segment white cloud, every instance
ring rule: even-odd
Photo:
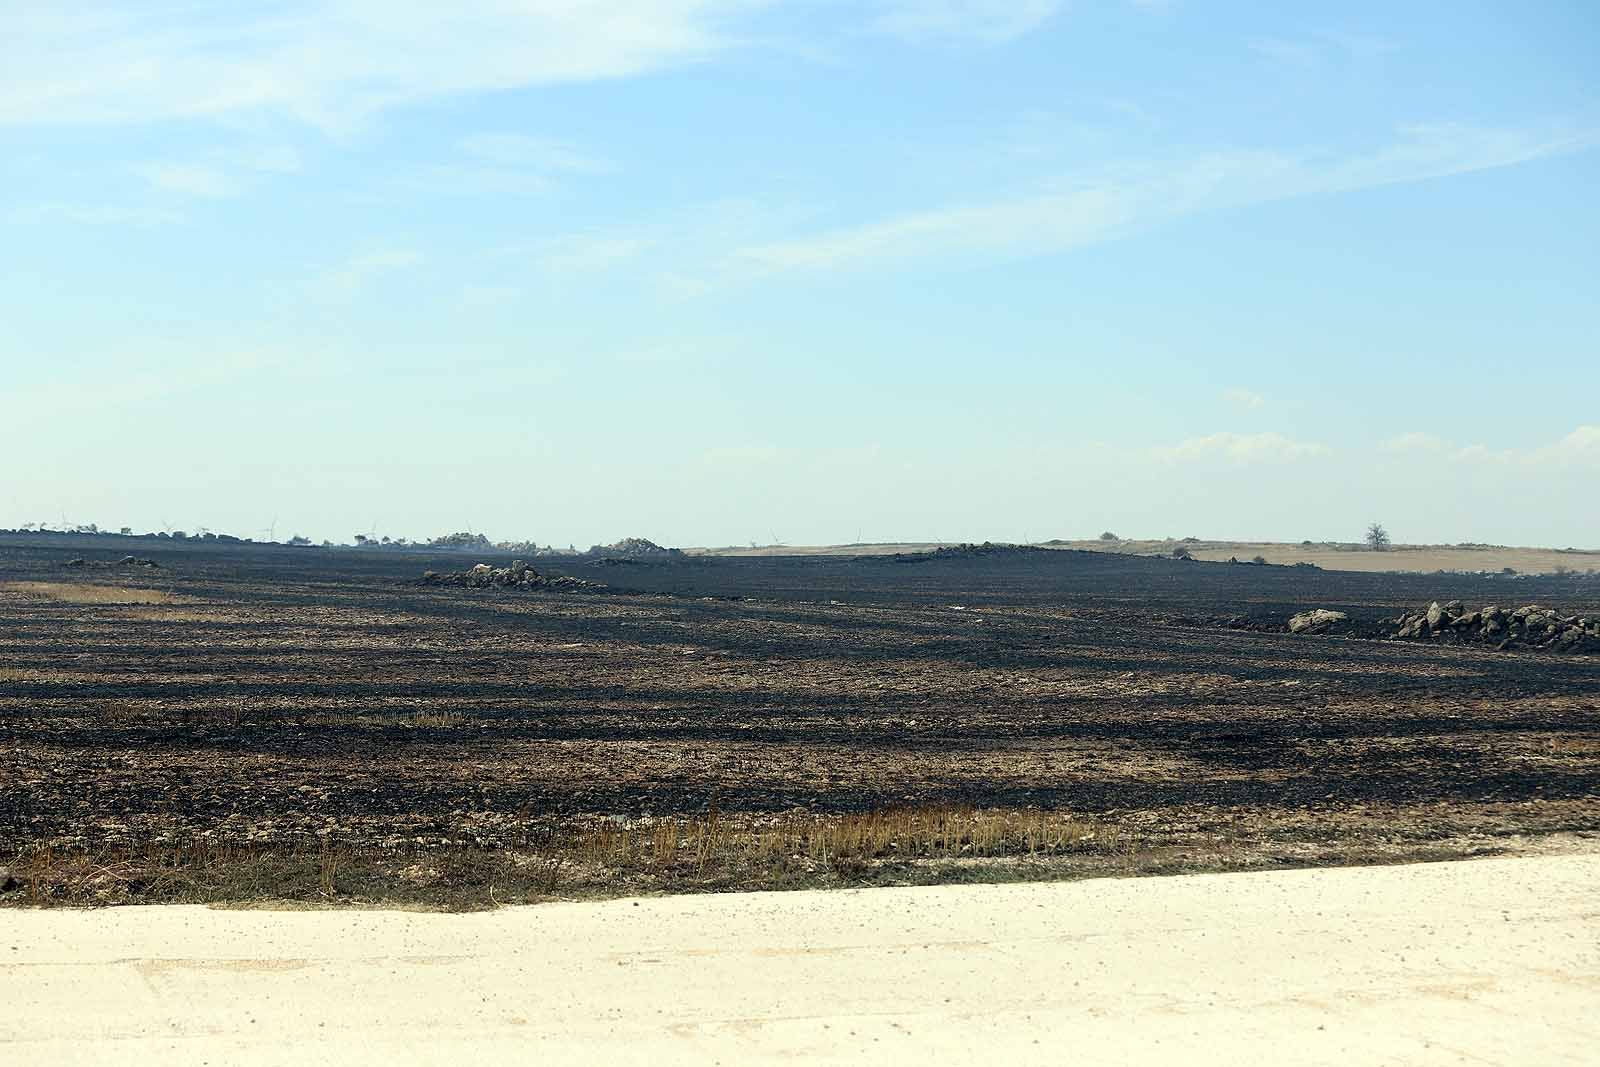
[[[487,132],[469,135],[458,142],[458,158],[400,174],[393,184],[405,190],[448,195],[535,195],[548,191],[560,175],[598,175],[614,172],[614,165],[565,142],[514,133]]]
[[[1012,40],[1037,28],[1056,14],[1062,5],[1061,0],[880,0],[881,11],[871,24],[873,29],[912,40],[941,37],[954,38],[970,38],[992,43]]]
[[[592,273],[635,258],[651,247],[652,241],[643,237],[603,234],[573,234],[551,239],[540,244],[534,254],[534,261],[541,270],[554,274]]]
[[[616,169],[609,162],[590,155],[569,144],[560,141],[515,133],[485,132],[467,136],[460,141],[460,148],[468,155],[496,165],[541,171],[592,174],[607,173]]]
[[[1242,434],[1225,431],[1186,440],[1173,447],[1153,449],[1153,456],[1168,461],[1189,461],[1219,458],[1241,463],[1266,462],[1285,462],[1331,454],[1331,449],[1319,443],[1295,441],[1277,432]]]
[[[1600,456],[1600,424],[1587,424],[1578,427],[1559,441],[1556,446],[1557,451],[1564,454],[1576,455],[1580,454],[1592,457]]]
[[[171,210],[114,204],[73,203],[52,201],[17,205],[6,211],[5,222],[15,225],[43,225],[68,224],[94,226],[122,226],[151,227],[176,224],[183,220],[183,216]]]
[[[1383,452],[1448,459],[1452,463],[1485,466],[1534,466],[1541,467],[1584,466],[1600,464],[1600,425],[1586,424],[1578,427],[1558,440],[1548,444],[1527,448],[1503,448],[1479,442],[1462,445],[1428,433],[1416,432],[1407,433],[1383,442],[1379,447]]]
[[[301,172],[303,165],[299,152],[291,146],[283,145],[268,145],[242,149],[236,156],[238,165],[247,170],[265,174],[296,174]]]
[[[221,170],[205,166],[163,163],[159,164],[144,164],[133,169],[156,189],[164,191],[213,199],[231,197],[240,191],[239,183]]]
[[[283,116],[329,128],[347,126],[386,108],[451,94],[633,75],[701,58],[727,46],[720,26],[726,16],[751,5],[751,0],[458,0],[437,4],[398,4],[372,0],[284,0],[211,6],[200,18],[189,4],[161,4],[141,10],[104,2],[62,4],[55,0],[11,0],[6,13],[6,62],[0,66],[0,123],[141,122],[250,113]]]
[[[199,161],[153,161],[134,166],[132,170],[159,192],[215,199],[233,197],[245,191],[264,175],[286,175],[298,173],[302,167],[300,155],[291,145],[253,145],[240,148],[221,148],[202,154]]]
[[[992,201],[930,209],[799,237],[746,246],[736,253],[737,260],[769,270],[820,269],[870,262],[950,256],[1023,255],[1057,252],[1104,241],[1165,220],[1199,212],[1292,198],[1412,182],[1505,166],[1587,147],[1600,140],[1595,130],[1544,133],[1444,125],[1406,127],[1395,142],[1367,153],[1342,156],[1308,152],[1240,151],[1202,156],[1176,163],[1131,165],[1058,181],[1055,186]]]
[[[1384,451],[1394,453],[1425,453],[1436,454],[1446,451],[1451,447],[1449,442],[1435,435],[1423,432],[1408,432],[1382,442],[1379,447]]]
[[[312,291],[325,297],[349,297],[380,276],[420,266],[426,261],[426,255],[415,249],[397,247],[379,249],[355,255],[338,266],[315,277],[308,285]]]
[[[1247,389],[1234,387],[1223,391],[1223,399],[1228,403],[1239,408],[1249,410],[1259,409],[1265,404],[1266,400],[1262,394]]]

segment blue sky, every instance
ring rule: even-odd
[[[1592,4],[1263,4],[1090,0],[714,0],[72,4],[11,0],[1,12],[0,102],[0,526],[60,521],[348,538],[359,531],[418,537],[469,526],[495,538],[583,544],[635,534],[678,544],[1135,536],[1352,539],[1378,518],[1402,541],[1600,546],[1600,16]]]

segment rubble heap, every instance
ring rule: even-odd
[[[496,568],[480,563],[465,571],[444,573],[428,571],[422,575],[419,584],[429,586],[450,586],[479,589],[496,588],[534,589],[565,591],[580,590],[602,590],[607,588],[605,584],[561,575],[542,575],[521,560],[516,560],[507,568]]]
[[[1565,616],[1552,609],[1531,605],[1509,610],[1492,605],[1469,611],[1461,600],[1453,600],[1446,603],[1433,602],[1423,611],[1404,614],[1386,622],[1396,628],[1392,636],[1402,639],[1450,638],[1495,643],[1501,651],[1523,647],[1559,652],[1600,652],[1600,616]]]
[[[633,560],[674,558],[683,556],[681,549],[667,548],[645,538],[629,537],[610,545],[595,545],[588,550],[588,555],[612,559],[616,558]]]
[[[160,569],[160,564],[152,560],[128,555],[115,562],[109,561],[88,561],[82,558],[75,558],[67,561],[61,565],[67,568],[87,568],[132,567]]]

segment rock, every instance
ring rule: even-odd
[[[20,882],[14,877],[9,869],[4,867],[0,867],[0,893],[7,892],[20,888]]]
[[[1426,622],[1429,630],[1439,630],[1445,618],[1445,611],[1439,603],[1436,601],[1431,603],[1426,612]]]
[[[1463,602],[1459,600],[1451,600],[1443,606],[1445,613],[1452,617],[1458,616],[1466,610]]]
[[[1508,651],[1521,646],[1520,643],[1513,636],[1501,641],[1497,646],[1497,651]]]
[[[1496,619],[1492,619],[1485,622],[1482,628],[1485,635],[1492,636],[1496,636],[1505,631],[1505,625]]]
[[[1461,630],[1470,629],[1478,626],[1481,622],[1481,615],[1477,611],[1463,614],[1453,620],[1451,626],[1456,629]]]
[[[1290,619],[1288,625],[1291,633],[1322,633],[1335,623],[1346,621],[1349,617],[1346,613],[1323,609],[1316,609],[1297,614]]]
[[[86,566],[86,561],[80,558],[76,558],[65,562],[62,566],[69,568],[81,568]]]
[[[436,586],[451,586],[475,589],[513,589],[606,590],[605,584],[563,576],[545,577],[521,561],[517,561],[511,568],[497,569],[487,564],[479,564],[466,571],[442,574],[434,571],[425,571],[417,584]]]

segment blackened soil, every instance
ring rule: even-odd
[[[709,558],[597,568],[575,559],[536,566],[608,583],[605,594],[419,588],[422,570],[457,570],[479,557],[137,544],[161,569],[62,568],[68,558],[123,556],[115,546],[0,540],[0,851],[47,841],[123,844],[185,836],[267,842],[323,835],[354,843],[428,840],[519,841],[532,821],[586,814],[678,814],[702,811],[854,811],[926,802],[1065,809],[1159,824],[1357,825],[1426,838],[1445,823],[1496,835],[1600,830],[1600,658],[1227,629],[1217,621],[1242,615],[1267,627],[1311,606],[1338,609],[1367,624],[1440,598],[1593,612],[1600,603],[1595,582],[1382,575],[1186,562],[1060,551],[920,559]],[[164,603],[114,603],[120,588],[169,594]]]

